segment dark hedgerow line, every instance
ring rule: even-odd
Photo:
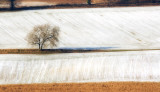
[[[147,6],[160,5],[160,2],[156,3],[140,3],[136,4],[138,3],[132,4],[111,4],[113,5],[101,3],[88,5],[89,4],[65,4],[53,5],[39,6],[35,6],[23,7],[19,7],[17,8],[18,7],[13,8],[15,9],[11,11],[15,11],[27,10],[31,10],[46,9],[57,9],[72,8],[93,8],[108,7],[112,7],[127,6]],[[10,8],[4,8],[0,7],[0,11],[10,11]]]
[[[54,54],[59,53],[91,53],[95,52],[93,53],[98,52],[117,52],[132,51],[143,51],[156,50],[160,50],[160,49],[114,49],[100,50],[75,50],[61,49],[45,49],[41,50],[37,49],[0,49],[0,54],[52,54],[56,53]]]

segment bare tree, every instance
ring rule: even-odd
[[[43,25],[35,26],[31,32],[27,35],[27,40],[29,44],[33,45],[37,45],[41,51],[44,47],[53,46],[51,47],[56,46],[57,46],[57,44],[59,41],[59,31],[60,31],[59,27],[55,26],[57,27],[52,27],[48,24]]]

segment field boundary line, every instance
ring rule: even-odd
[[[52,54],[56,53],[54,54],[59,53],[88,53],[103,52],[122,52],[137,51],[147,51],[160,50],[160,49],[113,49],[99,50],[75,50],[61,49],[46,49],[42,50],[36,49],[0,49],[0,54]]]

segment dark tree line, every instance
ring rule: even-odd
[[[152,3],[156,3],[160,2],[160,0],[152,0]]]
[[[152,3],[156,3],[160,2],[160,0],[144,0],[146,1],[142,0],[144,1],[140,0],[120,0],[120,3],[123,4],[136,3],[143,3],[147,2]]]
[[[144,2],[153,3],[159,3],[160,1],[160,0],[120,0],[116,1],[112,0],[107,0],[110,5],[110,3],[114,3],[117,4],[115,3],[125,4],[138,3],[136,4],[141,3],[146,3]],[[87,0],[87,4],[90,5],[92,4],[92,0]]]
[[[119,4],[120,3],[123,4],[136,3],[144,3],[140,0],[120,0]],[[9,0],[10,4],[10,10],[15,10],[15,7],[17,0]],[[155,3],[159,3],[160,1],[160,0],[146,0],[145,2]],[[87,4],[90,5],[92,4],[92,0],[87,0]],[[108,0],[108,3],[112,2],[112,0]],[[114,1],[115,0],[113,0],[113,1]],[[116,2],[115,1],[115,3],[116,3]]]

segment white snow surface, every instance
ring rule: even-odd
[[[0,55],[0,84],[20,84],[41,83],[57,83],[78,82],[94,82],[125,81],[137,81],[141,82],[146,81],[156,82],[160,82],[160,51],[140,51],[138,52],[135,51],[131,52],[119,52],[97,53],[88,53],[60,54],[38,55],[18,55],[14,54]]]
[[[73,9],[56,9],[34,10],[27,11],[7,12],[0,12],[0,49],[13,48],[37,48],[28,45],[26,40],[26,35],[32,30],[35,25],[45,24],[48,23],[54,26],[59,26],[61,30],[60,37],[60,41],[58,47],[118,47],[118,49],[127,48],[135,49],[146,48],[159,48],[160,46],[160,10],[160,6],[155,6],[151,7],[128,7],[106,8],[95,8]]]
[[[119,47],[116,49],[126,49],[128,48],[133,49],[150,48],[152,49],[159,48],[160,46],[160,6],[156,6],[152,7],[147,7],[107,8],[96,8],[74,9],[57,9],[35,10],[28,11],[6,12],[0,12],[0,49],[23,48],[37,48],[28,45],[26,40],[26,35],[32,30],[35,25],[38,25],[48,23],[54,26],[59,26],[61,30],[60,37],[60,41],[58,47]],[[160,82],[160,52],[159,50],[155,51],[136,51],[128,52],[86,53],[55,54],[41,55],[30,54],[25,55],[15,54],[0,54],[0,84],[19,84],[42,83],[55,83],[78,82],[97,82],[120,81],[149,81]]]

